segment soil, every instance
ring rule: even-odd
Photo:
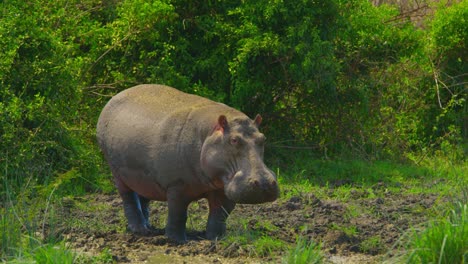
[[[228,233],[267,236],[288,245],[294,245],[298,236],[321,243],[326,263],[378,263],[393,256],[396,252],[395,246],[408,229],[428,220],[427,215],[438,199],[438,195],[393,193],[381,188],[373,191],[379,196],[369,195],[368,191],[359,189],[351,190],[349,202],[340,202],[333,194],[332,189],[328,198],[319,199],[312,193],[301,193],[293,196],[291,191],[283,191],[283,198],[276,202],[257,205],[237,205],[228,220]],[[121,263],[280,263],[287,253],[287,247],[274,248],[259,253],[257,248],[239,239],[222,239],[218,241],[210,241],[203,238],[203,231],[208,209],[207,202],[203,200],[192,203],[189,209],[189,219],[187,224],[189,241],[185,244],[179,245],[168,240],[164,235],[164,224],[167,213],[166,204],[161,202],[151,202],[151,221],[156,229],[152,236],[144,237],[133,235],[125,230],[126,224],[120,197],[116,194],[110,195],[97,194],[78,198],[68,198],[63,200],[61,209],[62,224],[55,230],[61,234],[72,248],[83,254],[102,256],[104,251],[114,262]]]

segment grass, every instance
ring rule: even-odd
[[[92,264],[96,263],[103,264],[111,263],[115,263],[115,261],[110,250],[108,249],[104,249],[101,253],[95,256],[81,255],[77,255],[74,262],[72,263],[87,264]]]
[[[226,248],[233,247],[239,247],[249,255],[249,257],[264,257],[273,255],[276,252],[281,252],[287,248],[287,244],[283,241],[270,236],[264,235],[258,232],[253,231],[249,231],[241,234],[230,234],[226,237],[221,240],[221,244]]]
[[[346,208],[346,212],[344,216],[348,221],[353,220],[351,219],[357,218],[363,215],[368,215],[372,213],[371,209],[365,207],[360,205],[354,204],[349,204]]]
[[[0,262],[15,263],[39,263],[43,264],[68,263],[109,263],[109,259],[107,255],[91,257],[78,254],[66,245],[62,238],[58,229],[58,224],[61,220],[57,212],[60,203],[58,201],[55,190],[60,187],[62,181],[61,178],[47,186],[40,185],[36,185],[33,180],[29,180],[27,185],[20,189],[14,190],[9,189],[10,183],[7,177],[1,177],[1,183],[5,190],[2,194],[0,205]]]
[[[0,250],[1,254],[0,261],[5,261],[9,263],[73,263],[76,256],[74,252],[66,247],[54,229],[54,222],[58,220],[55,215],[55,209],[51,202],[50,197],[43,199],[38,198],[30,199],[28,193],[24,192],[15,199],[6,199],[5,203],[0,210],[0,242],[1,240]]]
[[[253,248],[255,251],[257,256],[261,257],[270,256],[282,251],[287,248],[287,244],[283,241],[270,236],[263,235],[258,238],[254,240],[252,244]]]
[[[383,249],[381,236],[373,236],[367,239],[366,239],[360,243],[359,247],[361,251],[366,253],[375,254],[381,252]]]
[[[457,203],[454,209],[450,210],[450,215],[442,220],[432,221],[423,230],[419,231],[415,230],[412,235],[408,246],[407,263],[468,263],[468,205],[465,203]]]
[[[349,237],[353,237],[357,235],[358,235],[358,231],[356,227],[356,226],[351,225],[349,226],[342,226],[332,223],[330,227],[330,229],[340,231],[347,235]]]
[[[193,202],[188,206],[188,210],[187,229],[190,230],[204,230],[206,226],[206,222],[208,218],[209,209],[208,206],[202,207],[200,202]],[[167,214],[168,213],[159,215],[158,221],[158,225],[156,226],[163,227],[164,227],[166,223]],[[193,213],[198,210],[200,210],[205,212],[205,214],[199,214]]]
[[[247,251],[249,256],[262,257],[268,256],[277,252],[281,252],[287,248],[288,244],[267,234],[277,229],[277,228],[268,221],[256,221],[254,229],[249,229],[249,219],[240,219],[230,224],[236,227],[232,229],[236,231],[231,232],[219,242],[226,248],[233,246],[240,247]]]
[[[22,257],[21,255],[14,259],[11,263],[42,263],[46,264],[63,263],[65,264],[70,263],[74,263],[76,258],[76,254],[71,249],[67,248],[63,242],[57,243],[44,243],[34,238],[28,238],[31,240],[36,240],[36,242],[28,245],[24,251],[24,255]]]
[[[287,254],[283,259],[283,263],[292,264],[316,264],[323,263],[324,256],[321,250],[321,245],[316,243],[310,239],[310,241],[303,237],[299,237],[296,242],[295,246],[291,247]]]
[[[292,196],[299,196],[303,193],[313,192],[319,198],[335,198],[340,201],[346,202],[356,198],[350,191],[355,190],[363,191],[368,198],[379,198],[387,192],[406,194],[439,193],[443,196],[451,196],[454,192],[453,187],[468,186],[468,163],[464,161],[455,163],[443,157],[434,157],[422,159],[418,164],[402,164],[389,161],[337,160],[322,160],[311,157],[302,157],[289,167],[287,172],[277,169],[276,171],[281,185],[290,190],[284,194],[286,200]]]

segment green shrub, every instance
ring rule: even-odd
[[[432,87],[435,92],[432,98],[437,103],[432,105],[428,112],[432,113],[431,120],[424,120],[433,122],[432,131],[432,136],[439,139],[435,142],[436,147],[444,148],[443,144],[453,146],[460,145],[467,140],[468,136],[467,116],[467,101],[468,93],[466,87],[466,75],[468,71],[468,64],[466,59],[468,56],[468,49],[467,45],[468,33],[466,29],[468,26],[468,3],[464,0],[449,6],[440,6],[435,13],[434,19],[428,23],[430,27],[428,31],[426,52],[431,64],[428,70],[431,75]],[[463,155],[467,154],[465,147]]]
[[[94,126],[96,114],[89,116],[90,108],[95,102],[84,93],[84,82],[82,78],[89,59],[85,58],[83,48],[79,43],[82,36],[96,29],[96,25],[87,12],[82,12],[83,8],[89,8],[90,2],[73,1],[69,3],[40,1],[28,2],[11,0],[2,4],[2,14],[0,26],[1,45],[0,58],[0,81],[2,88],[0,92],[0,174],[9,178],[13,191],[29,180],[36,181],[41,184],[53,181],[55,176],[74,169],[86,177],[75,177],[70,180],[69,192],[77,187],[83,191],[99,189],[101,159],[94,141]],[[0,194],[4,194],[5,190],[1,185]]]

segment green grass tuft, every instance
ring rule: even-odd
[[[445,219],[438,221],[434,221],[429,224],[427,228],[420,232],[415,231],[413,239],[409,244],[408,263],[468,263],[468,205],[465,203],[458,203],[456,207],[451,211],[450,216]]]
[[[269,256],[270,256],[287,248],[286,243],[283,241],[273,237],[264,235],[253,241],[253,246],[255,251],[257,255],[262,257]]]
[[[290,249],[287,255],[283,260],[283,263],[292,264],[314,264],[323,263],[324,256],[321,251],[321,245],[316,243],[312,240],[308,241],[306,238],[300,237],[297,240],[296,245]]]
[[[366,239],[360,243],[359,247],[362,252],[368,253],[374,255],[383,251],[383,245],[382,240],[380,236],[373,236]]]
[[[65,246],[63,242],[56,244],[43,244],[38,240],[37,247],[31,249],[28,253],[27,258],[33,260],[37,263],[51,264],[60,263],[74,263],[75,258],[76,256],[74,252]]]
[[[249,256],[261,257],[265,257],[287,249],[287,243],[268,234],[278,229],[268,221],[259,221],[255,223],[252,230],[249,226],[250,219],[241,219],[231,224],[238,227],[220,241],[222,246],[226,248],[238,247],[242,251],[247,252]]]

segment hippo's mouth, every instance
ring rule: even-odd
[[[236,190],[234,191],[228,187],[227,191],[225,188],[225,193],[228,198],[236,203],[245,204],[257,204],[275,201],[279,197],[279,193],[278,189],[274,189],[264,190],[260,189]]]
[[[258,180],[253,180],[246,177],[242,171],[238,171],[226,177],[224,189],[226,196],[231,200],[237,203],[246,204],[256,204],[274,201],[278,198],[279,194],[279,189],[275,181],[273,181],[269,184],[265,184],[265,182],[260,183]]]
[[[241,171],[237,171],[229,174],[227,174],[222,177],[221,177],[223,182],[225,186],[230,185],[228,184],[232,183],[233,179],[238,176],[242,175],[242,172]]]

